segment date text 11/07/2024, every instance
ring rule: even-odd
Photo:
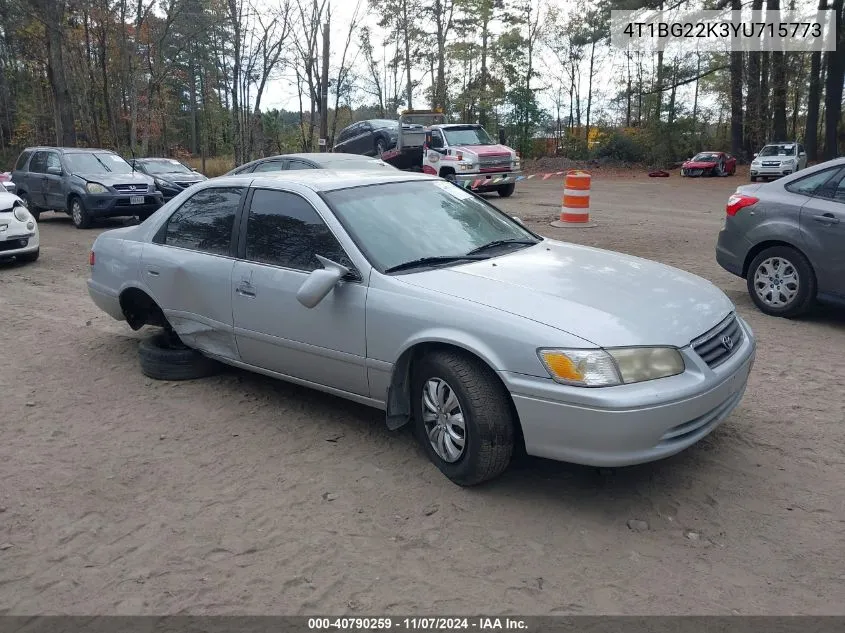
[[[361,631],[370,630],[421,631],[482,630],[527,630],[527,624],[523,619],[506,617],[405,617],[401,618],[381,617],[333,617],[321,618],[308,619],[308,629],[318,631],[338,630]]]

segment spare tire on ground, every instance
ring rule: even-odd
[[[183,345],[177,338],[165,332],[161,332],[142,340],[139,345],[139,356],[141,369],[143,374],[153,379],[174,381],[195,379],[210,376],[218,372],[221,367],[218,362],[208,358],[199,352]]]

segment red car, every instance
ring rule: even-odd
[[[684,162],[681,167],[681,175],[691,177],[706,176],[725,176],[734,175],[736,171],[736,158],[724,152],[712,151],[708,151],[699,153],[689,160]]]

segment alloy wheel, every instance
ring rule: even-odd
[[[431,445],[438,457],[449,463],[453,463],[459,460],[464,453],[466,446],[466,425],[463,412],[456,393],[445,380],[434,377],[425,382],[422,392],[422,415],[427,436]]]
[[[799,291],[800,283],[798,272],[793,264],[788,260],[782,257],[771,257],[761,262],[754,273],[754,288],[759,299],[767,305],[777,308],[782,308],[793,302]]]

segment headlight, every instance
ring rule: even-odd
[[[520,160],[521,159],[517,158],[513,160],[512,164],[513,170],[519,170],[521,165]]]
[[[177,185],[169,181],[163,180],[155,177],[154,182],[157,187],[163,188],[178,189]]]
[[[639,382],[681,374],[685,367],[683,358],[675,348],[645,347],[599,350],[542,349],[538,352],[541,360],[555,382],[577,386],[596,387],[612,386]]]
[[[95,194],[100,194],[109,192],[107,188],[101,184],[92,182],[86,183],[86,189],[88,193]]]
[[[31,219],[31,215],[26,208],[20,206],[16,206],[14,210],[13,214],[16,219],[21,222],[26,222]]]
[[[459,169],[465,171],[471,170],[473,167],[473,163],[470,161],[459,161],[457,164]]]

